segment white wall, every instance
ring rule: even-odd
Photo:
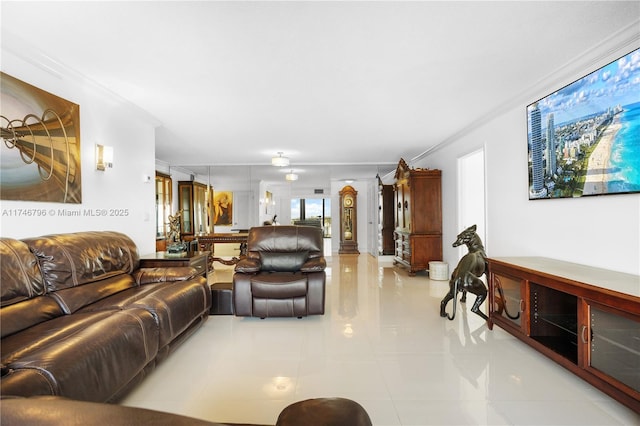
[[[530,94],[522,101],[433,152],[413,166],[439,168],[443,170],[443,220],[444,260],[455,266],[458,260],[458,253],[451,245],[460,230],[456,228],[457,209],[456,192],[457,184],[456,159],[484,146],[486,163],[487,233],[485,244],[489,256],[542,256],[629,273],[640,274],[640,194],[628,194],[578,198],[529,201],[528,197],[526,105],[558,89],[558,83],[550,83]],[[591,52],[591,57],[603,57],[598,62],[602,65],[634,49],[627,45],[604,56],[599,52]],[[565,84],[583,76],[598,66],[589,66],[564,75]]]
[[[80,109],[80,134],[82,173],[82,204],[75,204],[23,201],[1,201],[1,208],[3,213],[20,209],[42,209],[48,213],[43,217],[11,216],[2,213],[0,235],[4,237],[22,238],[54,233],[60,233],[90,230],[112,230],[125,233],[134,240],[141,254],[155,252],[155,189],[154,184],[155,124],[151,118],[120,99],[54,63],[48,63],[46,57],[30,50],[25,46],[12,45],[10,40],[2,40],[2,71],[14,77],[79,105]],[[97,171],[95,167],[95,144],[114,146],[114,167],[105,171]],[[96,217],[84,215],[85,210],[107,210],[107,216]],[[69,217],[61,214],[60,209],[71,211],[79,210],[83,215],[79,217]],[[125,215],[109,216],[111,209],[120,211]],[[144,175],[152,177],[150,182],[143,182]],[[7,148],[3,144],[0,153]]]

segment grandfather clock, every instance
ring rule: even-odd
[[[347,185],[339,192],[340,198],[340,243],[339,254],[359,254],[357,243],[357,192],[352,186]]]

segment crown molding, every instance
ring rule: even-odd
[[[581,54],[569,60],[544,77],[524,89],[495,108],[476,119],[449,137],[407,161],[410,165],[451,144],[468,134],[487,122],[520,105],[527,105],[556,89],[560,88],[593,71],[640,47],[640,18],[629,25],[623,28]]]
[[[82,87],[87,87],[93,90],[101,96],[111,100],[126,108],[130,109],[132,113],[156,127],[162,125],[161,121],[154,117],[148,112],[135,104],[119,95],[102,85],[56,59],[34,46],[25,41],[22,37],[11,32],[3,29],[2,34],[2,44],[1,48],[3,60],[6,64],[6,59],[5,52],[9,53],[18,59],[35,67],[49,75],[63,81],[67,81]]]

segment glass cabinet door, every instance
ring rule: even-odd
[[[213,189],[201,183],[189,181],[178,181],[178,194],[179,208],[182,212],[181,234],[189,236],[199,234],[212,232],[212,207]]]
[[[589,327],[590,333],[587,333],[587,326],[583,327],[581,336],[583,343],[589,345],[588,369],[602,377],[598,372],[603,373],[605,379],[611,378],[631,388],[636,397],[640,399],[640,318],[623,313],[599,304],[587,302],[589,306]]]
[[[194,233],[192,220],[193,216],[193,206],[192,202],[193,194],[193,188],[191,184],[183,184],[181,181],[178,186],[179,198],[179,209],[182,210],[181,234],[186,235],[191,235]]]
[[[169,231],[169,215],[171,214],[172,192],[172,182],[171,177],[156,172],[155,182],[156,186],[156,238],[166,238]]]
[[[193,189],[193,199],[194,221],[194,233],[204,233],[208,225],[206,202],[207,204],[206,195],[206,186],[194,184]]]
[[[523,327],[523,322],[524,300],[523,293],[524,283],[522,280],[514,278],[501,274],[493,274],[494,283],[493,288],[494,293],[493,298],[494,302],[493,313],[507,320],[515,325],[519,329]]]

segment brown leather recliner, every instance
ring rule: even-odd
[[[233,303],[235,316],[272,317],[301,317],[309,315],[324,314],[325,302],[326,261],[323,256],[323,237],[321,228],[306,226],[262,226],[249,229],[247,245],[247,257],[240,260],[236,266],[233,278]]]

